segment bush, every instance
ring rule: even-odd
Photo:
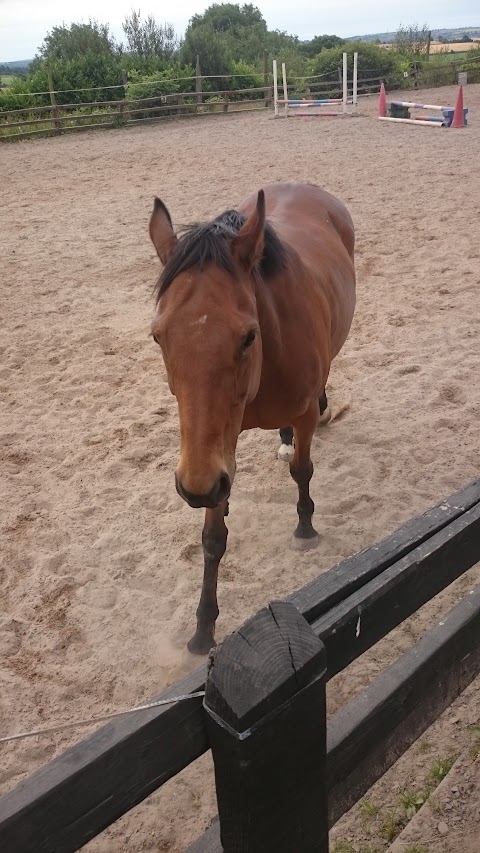
[[[129,75],[127,94],[129,100],[138,100],[151,97],[159,97],[170,94],[195,92],[195,69],[191,66],[170,65],[169,67],[150,76],[145,76],[133,70]]]
[[[123,92],[120,62],[116,58],[106,54],[95,54],[87,51],[83,56],[72,60],[59,59],[52,62],[51,67],[54,87],[57,91],[56,98],[58,104],[71,103],[82,103],[96,101],[115,100],[123,98]],[[0,110],[10,110],[33,106],[50,105],[48,80],[46,65],[42,62],[36,61],[33,70],[26,80],[15,79],[7,91],[0,91]],[[35,92],[45,92],[45,95],[27,95]]]
[[[357,42],[348,42],[348,72],[351,77],[353,66],[353,53],[358,51],[358,69],[359,79],[365,78],[384,77],[388,82],[391,88],[396,84],[403,83],[403,72],[407,70],[410,64],[406,58],[400,57],[374,44],[361,41]],[[338,69],[342,67],[343,55],[346,45],[323,50],[309,62],[310,74],[334,78],[337,74]]]
[[[225,77],[225,89],[241,89],[258,88],[263,86],[263,76],[259,73],[251,66],[246,63],[233,61],[232,66],[232,76]],[[240,95],[232,96],[232,100],[239,100],[260,98],[264,97],[262,92],[256,93],[252,92]]]
[[[170,65],[167,69],[151,76],[145,77],[135,72],[131,72],[127,90],[128,101],[140,101],[146,98],[164,98],[164,101],[157,104],[153,101],[145,106],[150,107],[148,111],[136,113],[135,117],[140,118],[155,117],[156,113],[151,107],[157,105],[160,109],[157,115],[168,115],[177,112],[176,99],[165,98],[164,96],[185,93],[195,94],[195,70],[190,66]],[[194,99],[188,99],[188,102],[192,103]],[[164,108],[171,105],[171,109]]]

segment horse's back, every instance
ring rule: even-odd
[[[279,235],[294,247],[304,259],[315,253],[317,240],[323,238],[324,243],[339,238],[353,262],[355,241],[353,221],[345,205],[337,198],[325,190],[313,184],[305,183],[286,183],[280,182],[264,186],[267,219],[274,227]],[[255,193],[243,201],[239,209],[244,213],[252,211],[256,204],[257,194]]]
[[[280,238],[294,250],[296,259],[290,275],[298,283],[302,278],[306,286],[301,288],[303,311],[315,318],[318,325],[317,333],[322,337],[328,328],[330,359],[338,354],[348,335],[354,314],[356,299],[356,287],[354,261],[355,238],[353,221],[346,207],[340,200],[314,184],[288,183],[276,183],[265,186],[266,216]],[[242,212],[248,212],[255,207],[255,195],[241,204]],[[296,311],[301,310],[297,301]]]

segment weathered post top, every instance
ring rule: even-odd
[[[235,631],[211,654],[205,696],[209,733],[214,761],[222,843],[226,853],[328,853],[327,800],[325,780],[326,728],[325,694],[326,666],[324,646],[295,607],[287,602],[273,602]]]

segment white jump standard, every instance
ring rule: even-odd
[[[283,98],[278,98],[277,60],[273,60],[274,102],[275,117],[279,117],[279,105],[284,106],[284,117],[295,116],[335,117],[345,115],[347,111],[347,106],[352,105],[356,108],[358,101],[358,52],[354,53],[353,77],[352,82],[352,100],[348,99],[348,57],[346,52],[343,52],[343,61],[342,86],[343,91],[342,98],[294,99],[289,99],[288,94],[287,76],[285,62],[282,66]],[[323,107],[342,107],[342,111],[324,111]]]

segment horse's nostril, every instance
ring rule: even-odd
[[[231,487],[231,481],[228,474],[224,473],[218,478],[210,492],[205,494],[189,492],[183,485],[177,474],[175,476],[175,481],[177,492],[190,506],[195,508],[204,507],[214,508],[224,501],[229,498]]]
[[[220,477],[218,487],[219,485],[219,493],[223,500],[223,498],[229,495],[231,486],[229,475],[225,474]]]

